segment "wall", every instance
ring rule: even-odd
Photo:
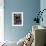
[[[0,0],[0,42],[4,41],[4,4],[3,1],[5,0]]]
[[[43,12],[42,18],[43,16],[43,23],[41,20],[40,25],[41,25],[46,27],[46,19],[45,21],[46,17],[46,10]],[[40,7],[41,11],[44,9],[46,9],[46,4],[46,0],[40,0]]]
[[[30,30],[31,32],[32,26],[32,21],[34,17],[36,17],[35,11],[36,12],[38,12],[40,8],[40,0],[4,0],[5,4],[4,2],[4,34],[5,38],[4,36],[5,40],[10,41],[17,41],[21,38],[25,36]],[[23,17],[24,15],[24,23],[23,27],[13,27],[12,24],[12,12],[23,12],[24,13]]]

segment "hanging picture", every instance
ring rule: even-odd
[[[13,12],[12,15],[12,26],[23,26],[23,12]]]

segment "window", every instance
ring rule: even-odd
[[[12,26],[23,26],[23,12],[13,12],[12,15]]]

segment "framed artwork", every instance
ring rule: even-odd
[[[23,12],[12,12],[12,26],[23,26]]]

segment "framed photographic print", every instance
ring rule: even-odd
[[[12,15],[12,26],[23,26],[23,12],[13,12]]]

